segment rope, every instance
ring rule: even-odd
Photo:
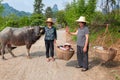
[[[111,33],[109,31],[109,24],[107,24],[106,27],[105,31],[101,40],[102,40],[100,44],[100,45],[104,46],[105,44],[106,39],[110,37],[110,40],[112,44],[111,47],[113,46],[113,41]]]

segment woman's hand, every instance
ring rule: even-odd
[[[66,31],[67,33],[69,29],[67,25],[66,27]]]
[[[83,49],[84,54],[85,53],[87,52],[87,48],[85,46]]]
[[[75,31],[77,32],[71,32],[70,33],[69,28],[70,27],[66,26],[66,32],[71,35],[77,35],[78,34],[78,30]]]
[[[88,44],[89,35],[87,34],[84,36],[86,37],[85,44],[83,50],[84,54],[85,53],[87,52]]]
[[[56,44],[56,38],[54,41],[54,44]]]
[[[69,33],[70,33],[69,28],[70,27],[66,26],[66,32]]]

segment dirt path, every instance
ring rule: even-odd
[[[12,58],[10,54],[6,54],[5,57],[9,60],[4,61],[0,60],[0,80],[115,80],[113,79],[112,79],[106,69],[100,66],[99,64],[100,63],[90,59],[90,69],[86,72],[81,72],[81,69],[77,69],[73,67],[77,64],[75,57],[77,55],[74,55],[72,59],[68,61],[60,60],[56,59],[56,61],[54,62],[46,62],[45,55],[44,38],[43,36],[42,38],[33,45],[31,49],[31,54],[33,58],[31,59],[27,59],[26,56],[26,50],[25,46],[19,47],[13,51],[18,57],[14,58]],[[62,45],[65,41],[65,35],[64,30],[60,30],[59,32],[58,30],[58,43],[62,43]]]

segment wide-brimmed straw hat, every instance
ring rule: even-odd
[[[52,19],[53,18],[48,18],[46,21],[46,23],[51,22],[49,23],[54,23]]]
[[[85,20],[87,19],[83,16],[79,16],[81,17],[77,20],[75,21],[78,22],[83,22],[87,23],[88,21]]]

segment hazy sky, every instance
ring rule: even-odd
[[[32,12],[33,12],[33,8],[34,0],[3,0],[3,3],[7,3],[14,8],[21,11]],[[47,6],[53,7],[54,4],[57,4],[59,9],[64,9],[64,8],[66,4],[67,3],[72,1],[74,0],[43,0],[43,4],[45,4],[44,10]]]

